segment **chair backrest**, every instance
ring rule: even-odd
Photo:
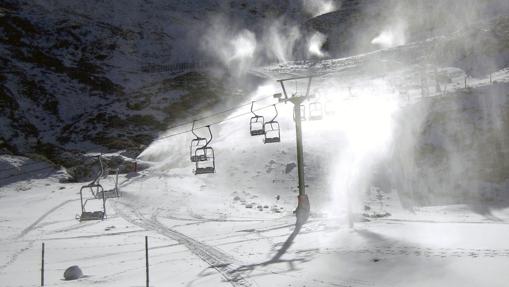
[[[309,104],[309,118],[312,120],[318,120],[323,118],[323,108],[322,103],[318,102],[314,102]]]
[[[251,135],[260,135],[264,133],[264,118],[261,116],[255,116],[251,118],[250,123],[250,131]]]
[[[197,174],[214,173],[215,171],[215,158],[214,151],[212,147],[203,147],[199,149],[195,152],[199,153],[205,157],[205,160],[201,161],[196,161],[196,164],[194,173]]]
[[[202,159],[200,158],[202,157],[196,157],[196,150],[206,146],[207,142],[208,141],[204,138],[199,138],[199,137],[195,139],[194,138],[191,142],[190,149],[190,158],[192,162],[194,162]]]
[[[264,143],[271,143],[280,142],[280,126],[278,122],[276,121],[265,122],[265,134]]]

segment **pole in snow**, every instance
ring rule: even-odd
[[[44,263],[45,249],[45,245],[46,244],[42,243],[42,249],[41,266],[41,286],[44,286]]]
[[[146,263],[146,287],[149,287],[149,267],[148,250],[148,236],[145,236],[145,245],[146,257],[145,255]]]

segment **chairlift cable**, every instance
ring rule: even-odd
[[[251,105],[251,103],[247,103],[245,104],[234,107],[231,107],[227,109],[205,116],[204,116],[206,113],[199,114],[198,116],[202,116],[201,118],[198,118],[193,121],[200,121],[217,116],[218,115],[230,112],[235,110],[246,106]],[[191,122],[184,122],[172,126],[167,129],[167,130],[171,130],[187,125],[193,123]],[[271,96],[263,97],[255,101],[263,101],[270,98],[273,98],[272,94]]]
[[[210,123],[206,125],[198,126],[200,127],[195,127],[195,129],[205,128],[205,127],[219,124],[228,121],[244,116],[251,114],[251,111],[243,113],[227,118],[228,119],[226,119]],[[158,141],[169,138],[188,133],[192,131],[193,130],[186,130],[181,132],[180,132],[161,137],[157,139],[153,141]],[[273,104],[256,109],[253,111],[259,111],[276,105],[279,104],[278,102],[277,104]]]

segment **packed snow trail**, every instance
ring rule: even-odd
[[[69,199],[59,204],[52,208],[42,215],[34,222],[30,225],[21,231],[19,235],[14,238],[14,240],[18,240],[22,238],[31,231],[49,215],[58,209],[67,204],[74,201],[77,201],[77,199]],[[0,272],[15,262],[20,255],[29,249],[33,247],[34,240],[30,240],[26,246],[18,250],[11,255],[9,261],[2,265],[0,265]]]
[[[78,201],[80,199],[69,199],[57,205],[49,210],[41,216],[33,223],[29,226],[24,229],[16,238],[17,239],[19,239],[23,237],[29,232],[32,230],[42,221],[49,215],[58,209],[67,204],[74,201]]]
[[[146,218],[138,211],[128,204],[123,202],[116,201],[113,206],[118,214],[127,221],[131,223],[147,230],[151,230],[163,235],[184,245],[192,252],[220,273],[227,282],[231,283],[232,286],[252,286],[254,285],[241,275],[240,272],[235,272],[238,262],[231,256],[211,246],[205,244],[174,230],[168,228],[160,223],[157,219],[157,215],[154,213],[150,219]],[[121,205],[125,208],[118,208],[118,205]]]

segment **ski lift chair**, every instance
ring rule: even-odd
[[[323,108],[322,103],[318,102],[313,102],[309,104],[309,119],[312,120],[321,120],[323,117]]]
[[[78,221],[100,220],[104,220],[106,213],[106,199],[103,190],[101,190],[102,198],[101,196],[102,202],[102,210],[91,211],[87,211],[86,209],[86,205],[89,201],[90,200],[98,200],[96,199],[83,199],[83,190],[87,188],[87,186],[83,186],[80,190],[81,213],[81,215],[76,218],[80,220]]]
[[[207,160],[201,161],[197,161],[196,163],[195,172],[194,170],[195,175],[215,173],[215,158],[214,151],[212,147],[203,147],[198,149],[195,151],[205,155],[206,159]]]
[[[114,188],[108,190],[98,191],[96,194],[95,198],[100,198],[104,195],[105,198],[112,198],[119,197],[118,180],[119,170],[117,167],[115,177],[115,184]]]
[[[326,116],[332,116],[336,114],[336,110],[335,112],[334,107],[332,104],[332,101],[328,100],[324,106],[324,112]]]
[[[207,139],[205,138],[200,137],[194,133],[194,131],[195,121],[193,121],[192,131],[191,131],[195,137],[196,138],[191,141],[190,150],[190,158],[191,162],[205,161],[206,160],[206,156],[203,150],[200,149],[205,146],[206,146],[207,142]],[[198,149],[200,152],[197,153]]]
[[[98,158],[100,165],[100,170],[97,174],[93,181],[86,185],[82,186],[80,190],[88,189],[94,198],[98,198],[100,197],[100,193],[104,191],[103,187],[100,183],[100,178],[103,177],[104,173],[104,168],[101,157],[99,154]]]
[[[118,174],[119,170],[117,169],[115,181],[115,186],[113,189],[105,190],[103,186],[100,183],[100,177],[106,178],[108,176],[108,172],[105,170],[101,154],[98,157],[101,169],[95,179],[89,184],[81,187],[84,189],[89,189],[94,198],[99,199],[103,197],[103,193],[106,198],[119,197],[118,188]]]
[[[210,139],[206,142],[205,146],[195,149],[195,157],[197,157],[201,160],[196,161],[195,164],[196,164],[194,172],[194,175],[215,173],[215,156],[214,151],[212,147],[208,146],[212,140],[213,136],[211,132],[210,126],[207,126],[210,135]]]
[[[280,127],[279,123],[274,119],[276,119],[278,115],[277,109],[275,104],[274,107],[276,114],[272,120],[264,124],[265,135],[264,142],[265,144],[270,143],[276,143],[280,142]]]
[[[305,105],[300,105],[300,113],[301,121],[306,121],[306,112]],[[293,117],[294,121],[296,119],[295,112],[293,113]]]
[[[278,122],[276,121],[270,121],[266,123],[265,124],[265,135],[264,142],[265,144],[270,143],[276,143],[280,142],[280,127]]]
[[[306,112],[305,105],[301,105],[300,107],[301,115],[301,121],[306,121]]]
[[[264,125],[264,117],[262,116],[257,115],[253,110],[254,101],[253,100],[251,107],[251,112],[254,116],[250,119],[250,132],[251,136],[257,136],[265,134]]]

